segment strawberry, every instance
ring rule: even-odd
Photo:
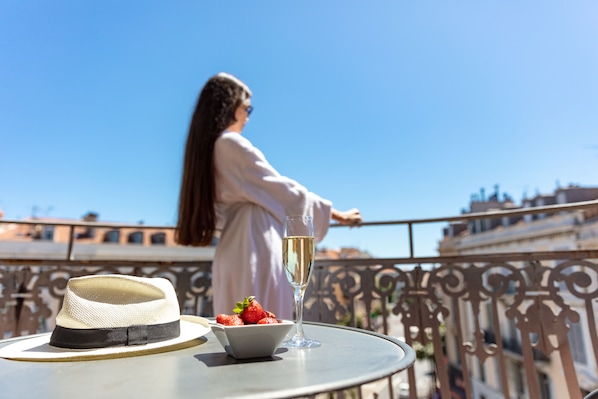
[[[265,317],[261,319],[260,319],[257,324],[277,324],[280,322],[276,319],[271,317]]]
[[[244,325],[244,323],[242,319],[236,314],[232,315],[223,314],[219,314],[216,318],[217,323],[227,326]]]
[[[269,311],[265,310],[266,315],[265,317],[273,318],[276,319],[276,318],[275,314]]]
[[[266,315],[266,314],[263,308],[255,298],[254,296],[250,296],[245,298],[242,302],[237,302],[235,309],[232,310],[241,317],[245,324],[255,324]]]

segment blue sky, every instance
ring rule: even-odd
[[[237,2],[233,1],[32,1],[4,0],[0,5],[0,206],[6,218],[19,219],[33,215],[78,219],[89,211],[98,212],[102,221],[175,225],[183,148],[190,116],[200,89],[210,76],[222,70],[235,74],[252,87],[254,111],[244,133],[282,174],[288,175],[334,203],[337,209],[359,208],[367,222],[457,215],[468,206],[471,195],[498,186],[518,203],[525,196],[551,192],[559,185],[598,186],[598,1],[385,1],[367,2],[354,0]],[[377,256],[405,256],[408,248],[403,227],[364,227],[357,229],[332,229],[322,244],[329,247],[356,246]],[[415,255],[434,255],[443,224],[415,229]]]

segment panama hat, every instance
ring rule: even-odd
[[[135,356],[177,350],[197,345],[202,342],[201,337],[211,330],[207,319],[194,316],[181,316],[175,291],[170,281],[164,278],[148,278],[123,275],[94,275],[69,279],[67,284],[62,307],[56,317],[56,326],[52,332],[21,339],[0,349],[0,357],[14,360],[35,361],[68,361],[91,360]]]

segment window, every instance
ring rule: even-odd
[[[155,233],[150,236],[150,240],[152,245],[164,245],[166,242],[166,234],[162,232],[158,232],[160,233]]]
[[[540,386],[540,395],[542,399],[552,399],[551,394],[550,380],[548,376],[547,375],[543,373],[539,373],[538,377]]]
[[[522,365],[519,363],[515,363],[512,368],[514,376],[514,379],[516,391],[519,395],[524,395],[525,393],[526,388],[525,381],[525,372],[523,369]]]
[[[76,236],[77,239],[91,239],[95,238],[95,228],[87,227],[82,233],[78,233]]]
[[[480,381],[485,383],[486,381],[486,374],[485,370],[484,363],[483,363],[479,361],[478,363],[479,369],[479,377]]]
[[[42,240],[44,240],[53,241],[54,231],[54,226],[44,226],[42,232]]]
[[[120,231],[116,230],[112,230],[105,232],[103,241],[107,243],[119,243],[120,239]]]
[[[54,237],[54,226],[46,225],[35,225],[32,230],[33,231],[27,234],[27,235],[32,237],[35,240],[42,240],[53,241]]]
[[[143,244],[143,232],[141,231],[137,231],[129,234],[128,239],[128,243],[137,244]]]
[[[581,320],[577,323],[569,323],[570,328],[568,332],[568,338],[572,356],[574,361],[583,364],[587,364],[587,355],[585,351],[585,346],[583,334],[583,331],[581,327]]]

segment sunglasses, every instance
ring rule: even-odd
[[[247,106],[245,109],[247,113],[248,117],[252,112],[253,110],[253,106],[249,105],[251,106]]]

